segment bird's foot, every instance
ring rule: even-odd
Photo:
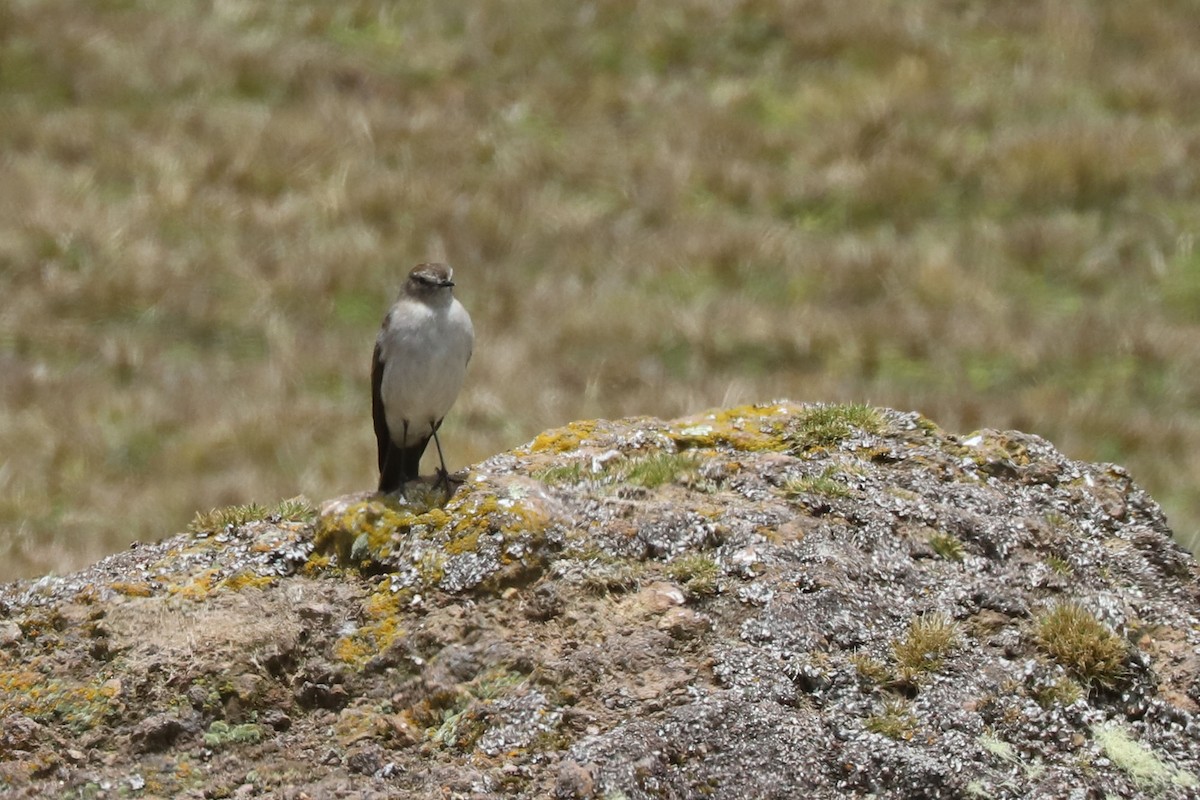
[[[449,491],[451,487],[451,479],[447,470],[442,467],[438,467],[435,473],[436,476],[434,484],[435,488],[443,488]]]

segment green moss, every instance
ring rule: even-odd
[[[817,448],[833,447],[851,436],[857,431],[874,434],[881,433],[885,427],[883,417],[876,408],[860,404],[845,405],[819,405],[806,408],[788,426],[787,436],[791,449],[796,452]]]
[[[261,741],[264,735],[264,730],[262,725],[251,723],[232,725],[222,720],[215,720],[203,737],[205,745],[210,748],[218,749],[237,744],[253,744]]]
[[[465,752],[471,749],[488,728],[489,717],[486,706],[488,702],[504,695],[527,679],[524,675],[498,667],[475,678],[462,690],[428,698],[426,702],[434,714],[435,724],[426,731],[430,741],[445,747]]]
[[[1074,571],[1069,561],[1058,556],[1054,555],[1048,555],[1045,560],[1048,567],[1056,573],[1064,576],[1068,576],[1072,575]]]
[[[713,594],[717,588],[717,580],[720,574],[720,566],[711,558],[702,554],[689,554],[676,559],[667,566],[667,573],[673,579],[683,584],[688,591],[696,595],[706,595]]]
[[[699,459],[692,453],[671,453],[662,452],[628,462],[619,467],[619,482],[652,489],[674,481],[687,472],[694,471],[699,465]]]
[[[929,536],[928,541],[933,551],[946,560],[961,561],[964,555],[963,543],[956,537],[951,534],[940,532],[934,532]]]
[[[892,681],[894,676],[892,670],[882,661],[864,653],[855,653],[850,658],[850,662],[854,665],[859,676],[873,685],[883,685]]]
[[[828,466],[819,475],[802,477],[787,481],[783,488],[785,494],[790,500],[814,494],[832,498],[844,498],[852,496],[853,492],[843,481],[839,479],[842,474],[836,467]]]
[[[1030,694],[1037,703],[1044,709],[1069,706],[1084,696],[1083,688],[1075,681],[1066,677],[1059,677],[1051,683],[1033,688]]]
[[[1124,641],[1103,624],[1087,609],[1076,603],[1064,602],[1054,606],[1037,620],[1035,635],[1038,648],[1060,664],[1089,691],[1095,686],[1114,688],[1124,678],[1127,647]]]
[[[580,461],[568,464],[552,466],[533,472],[533,477],[549,485],[578,484],[592,475]]]
[[[487,672],[473,680],[468,686],[468,691],[474,696],[480,699],[487,700],[494,699],[504,694],[510,689],[519,685],[526,681],[526,675],[502,668],[496,668]]]
[[[273,513],[282,521],[303,522],[310,522],[316,518],[318,512],[304,496],[298,496],[280,501]]]
[[[908,741],[912,739],[915,734],[917,726],[917,720],[911,709],[911,703],[902,697],[893,697],[884,701],[881,711],[867,718],[864,725],[867,730],[884,735],[897,740]]]
[[[932,613],[913,620],[905,636],[893,644],[892,651],[899,679],[906,682],[914,681],[924,673],[935,671],[941,667],[944,656],[955,646],[958,638],[957,626],[946,614]]]
[[[984,750],[1011,766],[1020,769],[1028,779],[1035,780],[1043,773],[1044,767],[1038,763],[1030,763],[1028,759],[1022,757],[1009,742],[989,733],[983,733],[978,737],[977,742]]]
[[[1134,739],[1125,728],[1115,723],[1109,723],[1093,729],[1093,736],[1108,758],[1132,780],[1143,792],[1156,793],[1173,787],[1191,789],[1200,788],[1200,781],[1193,773],[1174,768],[1164,762],[1149,748]]]
[[[622,560],[591,562],[580,583],[584,589],[596,595],[601,596],[614,592],[618,593],[630,591],[637,586],[640,578],[644,571],[644,567]]]
[[[236,505],[218,509],[212,509],[207,512],[197,512],[188,529],[194,533],[201,533],[219,531],[231,525],[237,527],[253,521],[265,520],[272,512],[255,502],[243,505]]]
[[[601,481],[610,481],[622,484],[654,488],[672,482],[681,476],[696,469],[700,459],[693,453],[659,452],[625,461],[611,462],[598,472],[592,473],[580,462],[551,466],[534,473],[534,477],[550,485],[579,483],[589,478]]]
[[[471,750],[479,739],[487,731],[487,723],[482,714],[482,710],[473,706],[444,710],[440,724],[428,734],[431,741],[442,746],[464,752]]]

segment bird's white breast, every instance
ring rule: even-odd
[[[381,390],[385,414],[392,439],[400,446],[408,446],[429,435],[432,425],[447,414],[462,387],[473,343],[473,328],[468,314],[457,300],[435,306],[404,298],[392,310],[387,325],[380,333],[381,358],[384,363]],[[408,432],[407,441],[402,441],[406,421]]]

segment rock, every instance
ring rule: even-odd
[[[22,714],[9,714],[0,721],[0,755],[11,753],[15,751],[28,751],[34,749],[40,741],[45,739],[48,735],[46,728],[31,718]]]
[[[168,714],[155,714],[141,721],[135,728],[131,734],[131,744],[135,752],[142,753],[160,752],[172,746],[177,738],[185,729],[184,723],[177,718]]]
[[[1071,461],[1036,436],[988,430],[957,438],[913,413],[781,402],[719,411],[670,422],[648,419],[576,422],[477,465],[450,499],[424,485],[407,500],[364,493],[328,501],[311,525],[257,520],[169,538],[115,555],[78,574],[0,586],[10,639],[0,652],[0,756],[0,779],[20,797],[87,793],[90,785],[125,786],[133,774],[162,796],[630,798],[730,796],[763,798],[1113,796],[1191,797],[1200,792],[1200,573],[1193,558],[1174,543],[1159,507],[1120,468]]]
[[[560,766],[553,795],[560,800],[585,800],[594,796],[595,790],[595,783],[591,773],[587,768],[572,760],[567,760]]]
[[[10,620],[2,620],[0,623],[0,648],[20,641],[22,634],[21,628],[17,623]]]

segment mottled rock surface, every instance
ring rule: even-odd
[[[1200,797],[1200,574],[1193,559],[1173,542],[1160,509],[1119,467],[1072,462],[1039,437],[995,430],[954,437],[914,413],[781,402],[666,422],[646,418],[575,423],[473,467],[444,506],[432,486],[412,486],[407,500],[366,495],[330,500],[317,516],[293,502],[271,511],[239,509],[198,517],[197,530],[112,556],[81,573],[0,587],[0,796],[13,797],[823,798],[871,794],[894,798]]]

